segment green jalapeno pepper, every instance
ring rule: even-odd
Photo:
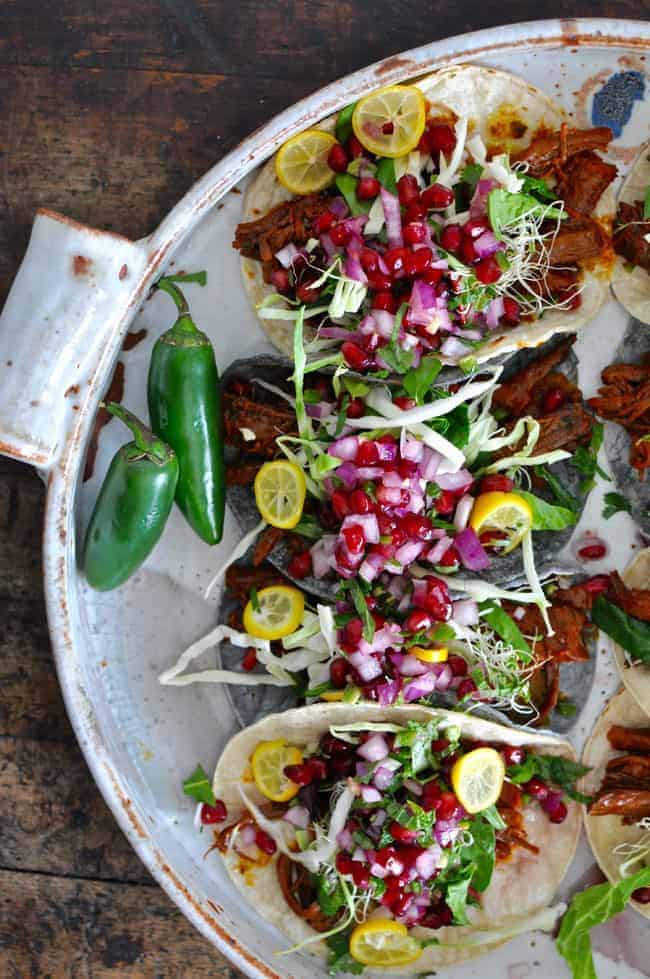
[[[178,462],[173,450],[149,430],[130,412],[117,403],[107,403],[104,408],[127,425],[134,435],[134,440],[122,446],[114,455],[97,499],[85,537],[83,561],[86,578],[92,587],[101,591],[113,589],[128,579],[144,561],[160,538],[173,505],[179,472]]]
[[[179,316],[173,326],[157,340],[152,353],[148,379],[148,401],[153,430],[175,450],[179,463],[179,478],[176,493],[176,501],[195,532],[206,542],[213,545],[221,541],[225,507],[225,473],[219,380],[213,347],[208,337],[197,328],[189,313],[188,305],[181,291],[174,283],[178,281],[194,281],[205,285],[205,272],[189,276],[171,276],[160,279],[156,286],[169,294],[176,304]]]

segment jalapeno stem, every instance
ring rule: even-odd
[[[116,402],[109,402],[102,405],[110,414],[118,418],[129,428],[133,435],[136,448],[143,454],[162,464],[169,459],[169,449],[165,442],[159,438],[131,412]]]

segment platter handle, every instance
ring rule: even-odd
[[[136,243],[113,233],[95,230],[49,210],[40,210],[35,218],[29,244],[0,317],[0,454],[21,460],[47,471],[58,462],[81,408],[89,396],[102,359],[113,356],[117,334],[124,329],[148,263],[147,241]]]

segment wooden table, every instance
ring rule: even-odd
[[[448,5],[440,0],[312,0],[308,3],[200,0],[114,0],[95,5],[78,0],[0,0],[0,299],[2,303],[22,257],[36,207],[49,206],[83,222],[138,238],[151,230],[198,176],[263,120],[326,82],[374,60],[428,40],[506,22],[565,14],[566,4],[547,0],[489,0]],[[149,876],[121,834],[90,777],[65,714],[52,663],[42,595],[40,546],[44,491],[35,473],[22,466],[0,459],[0,975],[4,977],[232,977],[238,974],[194,931]],[[572,15],[650,18],[650,0],[584,0],[572,6]]]

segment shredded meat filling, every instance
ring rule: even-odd
[[[535,359],[526,367],[508,379],[502,382],[497,389],[493,398],[493,406],[516,418],[526,413],[533,400],[537,388],[544,378],[566,359],[576,338],[574,334],[564,340],[547,353]]]
[[[566,163],[567,159],[586,150],[606,150],[613,136],[611,129],[607,127],[598,127],[582,130],[563,127],[559,132],[541,134],[534,138],[531,143],[516,159],[526,161],[528,165],[528,173],[535,177],[543,177]]]
[[[227,391],[223,397],[225,438],[226,443],[250,454],[271,458],[277,454],[278,448],[275,440],[279,435],[297,434],[297,424],[294,412],[288,407],[267,404],[261,405],[245,395],[237,395]],[[254,438],[245,438],[247,433],[252,433]]]
[[[597,414],[606,419],[623,426],[631,437],[630,464],[639,471],[639,476],[643,481],[646,468],[650,467],[650,440],[643,441],[650,433],[650,356],[646,356],[640,364],[619,363],[608,366],[602,373],[603,386],[599,390],[598,396],[589,399],[589,404]]]
[[[610,743],[615,750],[636,753],[650,753],[650,728],[630,728],[618,725],[613,725],[609,730],[607,736]]]
[[[628,262],[650,272],[650,242],[645,240],[645,235],[650,234],[650,219],[644,219],[644,202],[639,201],[631,205],[622,201],[619,205],[616,224],[613,237],[614,250]]]
[[[563,221],[550,249],[550,260],[553,265],[570,265],[599,256],[605,245],[606,241],[604,233],[598,224],[591,217],[581,216],[571,217]]]
[[[558,187],[559,193],[568,209],[588,215],[592,214],[603,193],[618,173],[615,166],[604,161],[592,150],[584,150],[570,157],[562,169],[562,174]]]
[[[328,204],[327,198],[319,194],[312,194],[280,203],[259,219],[239,224],[236,230],[233,245],[245,257],[267,263],[271,262],[277,252],[291,242],[297,246],[304,245],[310,237],[316,236],[315,221],[326,209]]]
[[[279,883],[285,900],[294,913],[305,920],[315,931],[324,932],[332,928],[338,916],[329,917],[323,913],[316,899],[315,893],[310,874],[303,866],[293,861],[283,853],[277,858],[276,869]]]

